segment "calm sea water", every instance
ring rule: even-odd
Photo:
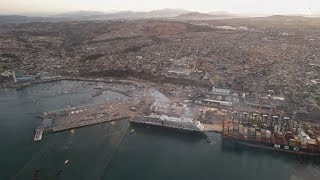
[[[315,159],[307,159],[295,156],[274,152],[252,149],[234,145],[223,145],[220,134],[213,133],[207,134],[214,140],[210,143],[206,143],[206,136],[191,134],[153,127],[149,128],[141,126],[130,126],[127,120],[111,123],[101,124],[74,130],[45,135],[40,143],[33,142],[34,129],[41,120],[37,118],[42,112],[66,107],[71,104],[76,105],[123,99],[121,95],[111,92],[106,92],[101,96],[92,98],[91,94],[95,84],[63,81],[55,83],[33,86],[20,91],[1,89],[0,94],[0,140],[1,144],[0,153],[0,179],[31,179],[34,169],[40,169],[40,175],[42,179],[55,179],[59,170],[64,170],[64,179],[70,180],[101,179],[105,180],[112,179],[205,179],[229,180],[238,179],[254,180],[259,179],[272,180],[320,179],[320,161]],[[127,132],[133,128],[137,131],[133,136]],[[65,164],[66,159],[70,161]]]

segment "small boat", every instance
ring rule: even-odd
[[[40,169],[38,169],[34,171],[33,175],[32,180],[40,180]]]
[[[36,129],[36,133],[34,137],[34,141],[40,141],[42,138],[43,129]]]
[[[57,179],[59,180],[63,180],[64,178],[64,174],[63,176],[64,171],[63,170],[59,170],[57,174]]]

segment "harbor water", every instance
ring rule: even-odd
[[[40,142],[33,142],[34,129],[40,121],[39,115],[43,112],[63,108],[69,105],[73,106],[91,103],[97,103],[105,101],[115,101],[124,99],[123,95],[108,91],[99,96],[92,97],[93,88],[98,85],[81,82],[62,81],[52,83],[35,85],[18,91],[9,89],[0,89],[0,138],[1,142],[0,155],[0,179],[32,179],[32,174],[36,169],[40,169],[40,179],[56,179],[58,171],[63,169],[64,179],[72,180],[103,179],[147,179],[183,179],[187,180],[200,179],[235,180],[243,179],[250,180],[271,180],[313,180],[320,178],[320,162],[313,158],[307,158],[270,151],[253,149],[238,145],[223,143],[220,134],[214,133],[206,134],[212,138],[211,144],[207,142],[206,136],[200,134],[188,133],[161,128],[132,125],[126,120],[102,124],[50,134],[45,134]],[[135,134],[130,134],[131,129],[135,130]]]

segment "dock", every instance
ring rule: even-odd
[[[109,102],[100,104],[93,104],[84,106],[72,107],[48,112],[44,112],[42,124],[41,122],[38,128],[37,126],[36,133],[34,139],[36,141],[40,141],[42,137],[43,132],[57,132],[77,128],[93,125],[101,123],[114,121],[118,120],[127,119],[136,116],[136,111],[131,110],[136,104],[136,100],[130,100],[126,102],[116,103]]]
[[[82,127],[87,126],[98,124],[106,122],[109,122],[119,120],[130,118],[130,116],[118,116],[120,117],[108,118],[103,118],[91,121],[75,123],[76,124],[68,124],[64,126],[65,125],[61,125],[53,128],[53,132],[56,132],[63,131],[71,129],[78,128]]]
[[[129,102],[117,103],[118,104],[112,103],[96,104],[92,105],[84,106],[77,107],[64,109],[57,112],[51,113],[47,113],[47,117],[53,119],[52,126],[52,131],[55,132],[86,126],[117,120],[128,118],[134,116],[134,112],[130,111],[130,107],[133,106],[133,102],[127,101]]]
[[[223,124],[206,124],[202,123],[204,127],[204,130],[202,131],[209,132],[213,132],[222,133],[223,131]]]

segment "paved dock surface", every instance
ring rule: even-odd
[[[56,132],[75,128],[92,125],[100,123],[129,118],[135,116],[136,112],[130,111],[130,107],[134,106],[134,101],[126,101],[128,102],[116,103],[118,104],[112,103],[107,103],[90,105],[78,107],[66,108],[61,110],[49,112],[46,114],[44,118],[52,118],[52,132]]]
[[[222,133],[223,131],[223,127],[221,123],[221,125],[217,124],[206,124],[202,123],[202,124],[204,127],[204,131],[211,132],[209,131],[213,132],[217,132]]]

